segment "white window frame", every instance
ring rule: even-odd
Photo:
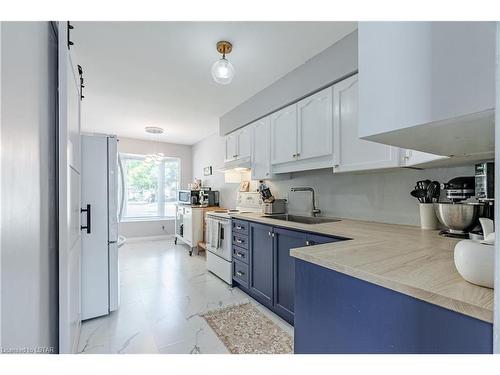
[[[122,218],[120,222],[132,222],[168,220],[175,220],[175,214],[172,216],[165,216],[165,197],[163,191],[165,184],[165,162],[168,160],[176,160],[178,163],[178,177],[176,189],[179,190],[181,183],[181,174],[182,168],[181,159],[177,157],[164,157],[162,161],[159,163],[158,167],[161,172],[158,176],[158,189],[157,194],[158,198],[157,205],[157,216],[147,216],[127,217],[127,201],[128,183],[127,168],[128,170],[127,160],[144,160],[147,155],[124,153],[120,153],[123,165],[123,170],[125,185],[122,193],[125,199]]]

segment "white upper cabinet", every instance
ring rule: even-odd
[[[251,124],[240,129],[225,136],[225,162],[230,162],[247,158],[250,159],[251,149],[252,131]]]
[[[297,156],[300,160],[325,156],[331,156],[332,152],[332,87],[329,87],[300,101],[297,104],[298,135],[297,144]]]
[[[296,160],[297,156],[297,105],[293,104],[278,111],[271,115],[271,162],[273,165],[277,164],[290,162]]]
[[[332,109],[332,88],[329,87],[279,111],[271,115],[271,162],[274,173],[285,173],[297,171],[332,167],[332,134],[333,130]]]
[[[248,125],[243,128],[237,132],[238,144],[238,150],[237,154],[238,154],[237,158],[240,159],[246,158],[250,158],[251,154],[252,131],[252,126]]]
[[[252,180],[262,180],[271,178],[271,163],[270,159],[271,155],[271,148],[270,139],[271,133],[270,120],[270,116],[269,116],[257,121],[251,125],[253,134],[251,156],[252,154],[251,163],[251,176]]]
[[[236,160],[238,152],[237,147],[238,149],[238,138],[236,132],[234,132],[225,136],[225,162]]]
[[[494,145],[493,137],[495,98],[495,41],[496,31],[495,22],[359,22],[358,27],[359,84],[359,135],[363,138],[405,148],[446,156],[492,152]]]
[[[446,165],[446,160],[449,159],[448,157],[431,154],[413,150],[406,149],[404,157],[404,167],[415,167],[417,168],[423,165],[432,166],[441,166]]]
[[[400,163],[400,152],[399,148],[360,139],[358,135],[358,76],[355,75],[333,86],[334,137],[334,172],[343,172],[398,167]]]

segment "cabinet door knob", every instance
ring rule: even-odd
[[[243,241],[239,239],[236,239],[236,242],[240,244],[244,242]]]
[[[244,228],[242,227],[238,225],[237,224],[236,229],[240,230]]]
[[[268,233],[269,236],[272,236],[272,232],[270,230]]]
[[[238,271],[235,273],[239,276],[244,276],[245,273],[240,271]]]
[[[311,246],[315,244],[315,243],[316,242],[307,240],[306,242],[306,246]]]
[[[236,256],[237,256],[241,258],[245,257],[243,256],[245,255],[240,252],[236,252]]]

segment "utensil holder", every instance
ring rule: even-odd
[[[421,228],[430,230],[433,229],[438,229],[439,223],[435,212],[433,203],[419,203]]]

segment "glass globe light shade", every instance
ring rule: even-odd
[[[220,84],[228,84],[232,81],[234,74],[234,68],[232,64],[225,58],[221,58],[221,59],[215,62],[212,67],[212,74],[214,81]]]

